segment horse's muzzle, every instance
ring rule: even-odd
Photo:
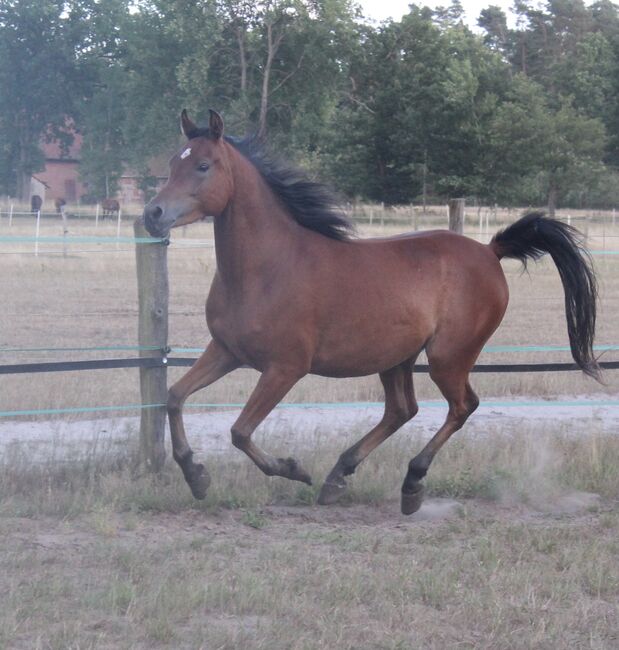
[[[173,223],[164,217],[164,212],[160,206],[150,204],[145,207],[143,215],[144,226],[151,236],[156,237],[162,237],[167,235]]]

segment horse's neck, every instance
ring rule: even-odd
[[[252,164],[235,151],[232,160],[232,171],[234,183],[233,197],[222,215],[214,220],[215,243],[218,272],[225,283],[231,286],[244,286],[248,279],[256,279],[265,268],[275,265],[283,252],[289,248],[298,236],[299,226],[286,212],[278,199]]]

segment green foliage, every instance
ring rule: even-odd
[[[514,202],[524,201],[533,192],[538,194],[537,200],[548,200],[551,210],[558,196],[564,196],[567,191],[585,193],[592,187],[603,170],[601,162],[604,150],[605,138],[604,126],[599,119],[587,117],[578,112],[569,100],[564,100],[559,108],[552,109],[540,85],[521,75],[516,76],[507,98],[495,111],[489,123],[487,167],[485,175],[490,181],[488,188],[488,198],[501,201]]]
[[[413,200],[421,194],[450,195],[477,193],[483,182],[478,173],[484,140],[484,124],[496,101],[496,92],[502,90],[507,75],[499,57],[484,47],[478,38],[462,26],[437,27],[430,12],[414,8],[400,23],[391,23],[367,35],[367,41],[352,66],[353,89],[336,117],[336,135],[333,141],[332,170],[347,192],[387,203],[401,203]]]
[[[461,195],[509,203],[568,202],[574,205],[600,205],[618,200],[612,167],[619,162],[619,11],[610,0],[600,0],[587,7],[582,0],[550,0],[540,8],[518,0],[514,9],[519,20],[512,29],[502,9],[490,5],[479,14],[480,36],[464,26],[461,2],[432,10],[413,5],[403,19],[369,26],[352,0],[270,0],[256,4],[245,0],[145,0],[136,4],[127,0],[0,0],[0,192],[25,194],[28,177],[43,165],[40,144],[47,136],[70,142],[72,128],[83,135],[81,174],[94,198],[115,194],[121,171],[128,167],[138,174],[142,188],[151,191],[154,177],[153,159],[171,151],[178,142],[177,116],[184,106],[200,122],[212,106],[224,114],[228,133],[266,135],[273,148],[329,178],[344,195],[391,204]]]
[[[28,199],[29,176],[42,168],[43,160],[39,144],[46,137],[67,137],[68,126],[78,113],[77,99],[83,95],[83,89],[90,82],[88,65],[84,57],[80,56],[86,44],[88,27],[82,20],[86,3],[41,0],[37,3],[26,0],[1,0],[0,5],[0,141],[1,169],[3,173],[0,183],[3,190]]]
[[[261,529],[268,525],[269,521],[267,517],[261,512],[256,510],[249,509],[244,511],[242,519],[243,523],[248,526],[257,529]]]
[[[83,180],[88,184],[92,197],[97,200],[114,196],[118,189],[118,181],[122,173],[124,141],[122,129],[124,94],[122,86],[122,73],[118,67],[109,67],[102,71],[100,76],[101,84],[85,103],[82,123],[83,137],[81,166],[80,173]]]

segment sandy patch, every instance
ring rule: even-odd
[[[140,417],[119,417],[90,420],[6,421],[0,423],[0,455],[27,453],[31,460],[60,460],[77,459],[98,449],[122,448],[136,439]],[[488,399],[471,418],[460,435],[482,435],[499,429],[504,433],[517,433],[526,422],[528,427],[533,420],[541,428],[558,425],[562,432],[578,435],[590,432],[593,422],[597,431],[604,433],[616,433],[619,429],[619,405],[602,406],[583,404],[583,397],[568,396],[557,401],[580,405],[558,405],[530,406],[531,399],[498,400]],[[381,406],[345,406],[301,408],[290,405],[276,409],[258,429],[256,437],[260,444],[274,448],[310,449],[335,440],[346,442],[352,435],[358,436],[378,422],[382,414]],[[233,409],[196,413],[187,408],[185,419],[188,436],[196,452],[205,454],[223,453],[231,451],[229,432],[241,409]],[[419,414],[401,429],[399,436],[415,433],[428,438],[440,427],[446,414],[446,404],[438,402],[422,403]],[[588,396],[590,402],[608,400],[608,396]]]

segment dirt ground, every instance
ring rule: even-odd
[[[619,641],[619,506],[594,494],[573,492],[548,503],[545,509],[475,500],[429,499],[414,517],[400,516],[397,501],[341,507],[269,506],[258,509],[145,513],[94,512],[67,519],[10,517],[0,519],[4,552],[0,556],[3,587],[0,597],[0,646],[7,648],[245,648],[616,648]]]

